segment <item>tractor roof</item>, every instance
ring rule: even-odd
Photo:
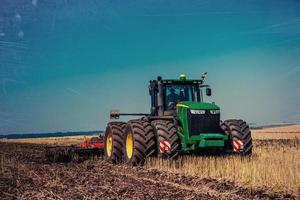
[[[199,84],[203,84],[203,80],[195,80],[189,79],[191,80],[186,80],[170,79],[164,79],[160,81],[164,84],[173,84],[184,85]],[[150,83],[152,82],[157,83],[157,80],[151,80]]]
[[[180,75],[179,79],[162,79],[162,77],[160,76],[157,77],[157,80],[150,80],[150,83],[154,83],[155,84],[159,81],[160,81],[164,84],[169,84],[186,85],[196,85],[194,84],[200,85],[204,83],[204,80],[207,74],[206,72],[202,74],[202,79],[186,79],[186,76],[183,74]]]
[[[166,79],[161,81],[163,82],[161,83],[168,84],[201,84],[204,82],[201,80],[186,80],[170,79]]]

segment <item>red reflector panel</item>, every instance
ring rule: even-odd
[[[170,142],[169,142],[165,140],[161,141],[160,142],[160,153],[166,153],[167,150],[167,154],[169,152],[171,152],[171,147]]]
[[[240,140],[233,140],[232,143],[234,153],[235,152],[239,152],[243,149],[243,145],[244,143]]]

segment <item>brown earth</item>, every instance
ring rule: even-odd
[[[200,178],[179,174],[163,172],[156,170],[148,170],[144,168],[138,167],[133,168],[122,165],[112,165],[102,160],[91,160],[81,163],[49,163],[45,160],[44,153],[44,146],[35,144],[9,143],[0,143],[0,199],[297,199],[294,195],[281,192],[273,192],[266,187],[256,188],[239,185],[229,181],[220,181],[213,179]]]

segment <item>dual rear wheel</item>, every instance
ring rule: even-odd
[[[104,139],[105,143],[104,154],[106,160],[115,164],[116,164],[122,161],[123,149],[123,132],[126,125],[126,123],[120,122],[112,122],[114,123],[110,123],[107,125]]]
[[[129,165],[143,165],[145,161],[145,159],[155,154],[156,150],[155,149],[156,145],[155,144],[155,138],[152,126],[149,122],[141,120],[133,120],[128,122],[126,126],[124,131],[123,144],[124,144],[123,153],[124,157],[123,158],[124,163],[128,164]]]
[[[126,123],[109,123],[106,130],[105,137],[105,158],[106,160],[116,164],[117,163],[124,162],[130,165],[143,165],[147,157],[151,156],[156,153],[155,147],[156,147],[154,134],[153,129],[150,123],[146,121],[140,120],[133,120]]]
[[[174,158],[178,155],[177,151],[179,147],[179,140],[177,134],[175,125],[171,121],[157,120],[150,123],[148,121],[140,120],[130,120],[127,124],[123,123],[109,123],[106,130],[105,137],[105,159],[113,163],[118,163],[123,162],[129,165],[143,165],[146,159],[146,158],[157,155],[164,158],[166,154],[161,153],[159,145],[161,141],[169,141],[171,148],[167,155],[169,158]]]

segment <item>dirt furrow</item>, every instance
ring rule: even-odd
[[[0,199],[295,199],[295,196],[291,195],[271,192],[266,188],[250,188],[246,186],[237,185],[233,182],[187,176],[155,170],[150,170],[140,167],[131,167],[123,165],[113,165],[101,160],[92,161],[92,160],[81,163],[48,163],[44,158],[43,152],[44,146],[25,144],[11,144],[1,143],[0,148],[0,155],[5,159],[1,165],[0,178]]]
[[[146,170],[142,168],[134,168],[134,170],[130,167],[124,166],[113,166],[117,169],[113,172],[116,174],[122,174],[125,176],[129,176],[137,179],[144,180],[149,180],[155,183],[163,184],[171,186],[176,188],[179,190],[185,190],[193,192],[196,195],[201,194],[205,194],[218,199],[241,199],[239,198],[248,199],[278,199],[282,198],[287,199],[293,199],[294,197],[288,194],[277,193],[275,192],[270,192],[265,188],[257,188],[245,187],[237,185],[232,182],[228,181],[219,181],[214,179],[210,179],[187,176],[180,174],[167,173],[156,170]]]
[[[164,181],[156,180],[152,178],[139,177],[135,176],[125,175],[128,177],[141,180],[144,182],[149,182],[155,184],[155,185],[160,184],[167,186],[171,188],[176,188],[177,191],[186,191],[191,192],[194,196],[199,197],[208,196],[212,199],[238,199],[240,198],[236,195],[232,194],[228,194],[222,193],[223,194],[218,193],[218,191],[212,189],[204,185],[201,186],[201,190],[199,187],[195,187],[183,184],[173,183],[175,182]]]

